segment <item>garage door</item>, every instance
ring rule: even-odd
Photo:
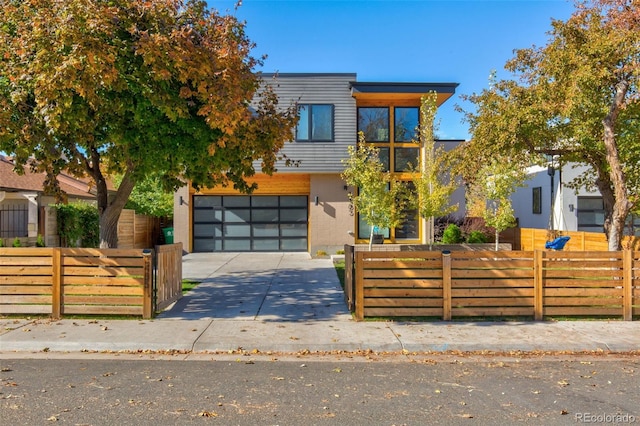
[[[307,251],[308,196],[219,196],[197,195],[193,197],[193,239],[195,252],[230,251]]]

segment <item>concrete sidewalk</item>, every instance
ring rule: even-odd
[[[401,352],[489,351],[493,352],[516,351],[599,351],[626,352],[640,350],[640,322],[592,321],[551,322],[449,323],[442,322],[424,323],[358,322],[347,320],[270,321],[202,319],[198,320],[141,320],[137,321],[71,320],[0,320],[0,356],[15,352],[168,351],[172,350],[197,353],[226,352],[237,350],[263,352],[302,352],[348,351]]]
[[[154,320],[52,320],[0,319],[0,357],[14,357],[26,352],[95,352],[178,351],[192,353],[230,352],[240,349],[250,352],[330,352],[334,351],[415,352],[480,351],[504,352],[513,351],[598,351],[627,352],[640,350],[640,322],[605,321],[527,322],[438,322],[416,323],[354,321],[348,311],[332,261],[327,259],[311,259],[307,253],[188,254],[183,261],[183,277],[201,281],[199,286]]]

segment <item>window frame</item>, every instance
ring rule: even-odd
[[[542,214],[542,188],[543,187],[540,186],[536,187],[532,187],[532,214]]]
[[[358,106],[357,109],[356,122],[357,120],[357,132],[364,131],[361,127],[360,111],[366,109],[386,110],[386,138],[382,139],[368,140],[365,132],[365,141],[368,143],[382,143],[387,144],[391,142],[391,106]]]
[[[396,143],[412,143],[420,140],[420,136],[419,132],[420,126],[420,107],[408,106],[394,106],[394,127],[393,125],[394,141]],[[398,131],[399,125],[398,127],[399,122],[398,121],[401,116],[398,112],[402,110],[415,110],[416,114],[416,126],[412,129],[407,129],[408,134],[413,132],[413,137],[407,140],[399,138]]]
[[[308,114],[306,129],[308,138],[299,138],[299,134],[298,127],[302,124],[302,120],[299,120],[296,126],[294,137],[296,142],[312,143],[319,142],[335,142],[335,105],[326,103],[300,103],[298,106],[298,117],[300,117],[300,108],[307,108]],[[314,122],[313,117],[313,106],[320,106],[324,107],[328,106],[331,108],[330,125],[330,139],[319,138],[317,139],[313,137],[313,126]]]

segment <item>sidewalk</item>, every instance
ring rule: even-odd
[[[14,352],[82,352],[102,351],[125,352],[148,351],[177,351],[203,353],[239,350],[266,352],[323,352],[327,351],[422,352],[475,351],[507,352],[512,351],[599,351],[626,352],[640,350],[640,322],[604,322],[594,321],[522,323],[518,322],[484,323],[398,323],[388,322],[322,321],[282,322],[204,319],[200,320],[160,320],[120,321],[64,320],[54,321],[0,320],[0,354]]]
[[[521,351],[526,352],[589,351],[624,352],[640,350],[640,322],[608,321],[524,322],[438,322],[415,323],[354,321],[349,313],[331,259],[311,259],[304,253],[190,254],[183,259],[183,277],[201,281],[200,285],[171,308],[152,320],[54,320],[0,319],[0,357],[9,357],[28,352],[106,352],[175,351],[194,353],[228,352],[237,350],[286,353],[343,351],[408,352],[486,351],[497,352]]]

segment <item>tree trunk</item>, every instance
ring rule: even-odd
[[[496,228],[495,233],[495,251],[499,251],[499,232]]]
[[[609,223],[605,222],[605,231],[607,235],[608,247],[610,251],[616,251],[621,249],[621,245],[625,222],[631,208],[631,203],[628,198],[626,180],[620,159],[616,142],[615,129],[615,123],[619,112],[623,104],[629,85],[627,81],[621,81],[616,88],[616,92],[611,106],[609,112],[602,122],[604,129],[604,142],[606,154],[606,159],[609,166],[609,176],[612,186],[613,204]],[[605,202],[605,209],[608,207]]]
[[[373,239],[375,226],[371,226],[371,229],[369,243],[369,251],[372,251]]]
[[[118,241],[117,236],[117,226],[120,215],[134,187],[134,183],[130,177],[129,173],[126,173],[120,185],[112,202],[108,202],[106,181],[98,185],[98,200],[100,233],[100,248],[117,248]]]

